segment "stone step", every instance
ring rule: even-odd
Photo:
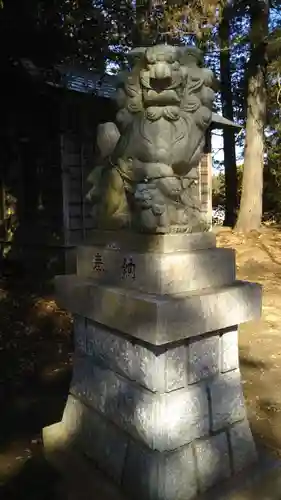
[[[205,289],[197,293],[166,295],[146,294],[123,288],[103,286],[91,279],[87,279],[74,275],[56,276],[55,283],[58,302],[72,313],[80,315],[104,325],[154,345],[168,344],[186,338],[225,328],[261,317],[261,285],[236,280],[232,285],[216,288]]]
[[[107,368],[100,366],[90,357],[75,357],[73,377],[70,388],[71,395],[91,408],[136,440],[153,450],[164,451],[171,451],[190,443],[197,439],[209,438],[215,433],[221,432],[228,428],[231,436],[240,427],[246,416],[242,391],[240,370],[236,370],[228,373],[220,373],[202,383],[198,383],[167,393],[153,393],[133,382],[120,376]]]
[[[62,475],[62,481],[58,494],[58,499],[77,500],[91,500],[95,498],[101,500],[128,500],[128,496],[102,472],[73,448],[66,446],[67,434],[61,423],[45,428],[43,433],[46,457],[49,461]],[[281,462],[269,456],[268,452],[264,452],[256,466],[256,464],[204,494],[193,500],[280,500],[281,484]]]
[[[253,444],[251,432],[247,421],[242,421],[243,431],[235,427],[229,431],[223,431],[215,435],[199,440],[175,450],[163,453],[151,450],[132,438],[75,398],[69,396],[61,424],[44,429],[43,436],[45,448],[48,454],[51,450],[52,446],[66,448],[72,447],[80,451],[81,455],[87,457],[94,473],[96,464],[101,471],[105,471],[113,482],[121,487],[129,498],[153,500],[173,500],[183,498],[187,500],[193,500],[220,481],[234,476],[238,471],[256,461],[257,455]],[[236,438],[231,436],[231,432],[240,434],[239,446],[231,446]]]
[[[190,252],[151,253],[127,252],[95,246],[78,246],[77,251],[77,276],[92,277],[98,283],[112,285],[140,291],[145,293],[166,294],[181,293],[204,289],[210,287],[218,287],[230,284],[235,280],[235,252],[231,249],[215,248],[203,249]]]

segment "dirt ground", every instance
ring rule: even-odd
[[[57,477],[53,470],[45,463],[42,454],[41,430],[44,426],[60,420],[68,388],[71,366],[72,341],[71,336],[71,317],[59,309],[53,300],[43,293],[38,294],[34,286],[24,280],[14,280],[9,278],[0,282],[0,497],[4,499],[50,500],[55,498],[54,494]],[[240,356],[244,390],[250,422],[255,435],[265,444],[278,452],[281,448],[281,245],[281,228],[267,226],[259,233],[254,233],[246,237],[224,228],[217,230],[218,246],[236,249],[238,278],[258,282],[264,286],[262,320],[240,327]]]
[[[43,427],[61,419],[70,379],[72,346],[71,331],[71,317],[59,309],[52,299],[37,291],[37,285],[34,289],[34,280],[18,279],[10,276],[0,282],[0,498],[4,500],[54,500],[56,477],[53,471],[45,462],[42,452],[41,431]]]
[[[234,233],[229,230],[222,230],[218,232],[218,246],[235,248],[237,255],[237,275],[239,279],[257,282],[263,286],[263,313],[260,321],[252,322],[241,326],[239,340],[241,369],[243,381],[244,393],[246,399],[248,414],[254,433],[268,446],[276,450],[281,450],[281,318],[281,228],[266,226],[260,233],[256,232],[246,237]]]

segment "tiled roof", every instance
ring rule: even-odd
[[[77,69],[71,69],[60,68],[64,85],[71,90],[86,93],[95,94],[103,97],[112,98],[114,94],[117,81],[117,77],[113,75],[106,74],[102,76],[98,73],[93,71],[88,71]]]
[[[224,117],[223,116],[213,112],[212,117],[212,128],[215,129],[222,129],[225,127],[230,127],[238,129],[244,128],[241,125],[234,122]]]
[[[65,87],[74,91],[98,95],[104,97],[112,98],[115,92],[118,77],[115,75],[106,74],[102,75],[96,71],[91,71],[79,66],[76,67],[64,65],[60,65],[55,68],[61,75],[61,83],[55,83],[51,81],[47,81],[48,84],[57,87]],[[43,73],[43,70],[35,65],[31,60],[22,58],[20,61],[22,65],[25,69],[32,77],[37,78]]]

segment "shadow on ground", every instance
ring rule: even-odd
[[[6,500],[16,500],[35,499],[50,500],[55,498],[59,478],[57,474],[44,459],[41,433],[44,427],[60,420],[65,404],[69,386],[71,370],[70,366],[61,371],[50,381],[44,382],[34,379],[26,389],[19,394],[14,393],[5,404],[0,420],[1,424],[0,459],[0,469],[1,473],[0,480],[0,497]]]
[[[37,499],[47,500],[55,498],[54,494],[57,475],[43,459],[41,433],[43,427],[60,420],[64,408],[70,382],[72,343],[71,333],[72,325],[71,317],[57,307],[50,294],[50,289],[38,292],[38,284],[26,281],[22,275],[20,279],[15,279],[11,276],[0,281],[0,408],[0,497],[6,500]]]

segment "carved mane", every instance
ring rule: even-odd
[[[102,212],[103,224],[107,223],[109,227],[129,227],[142,231],[157,232],[192,231],[205,224],[200,206],[196,169],[204,149],[206,129],[211,125],[214,95],[213,86],[214,79],[211,71],[201,67],[201,52],[191,47],[184,48],[166,45],[157,45],[153,47],[134,49],[129,56],[133,64],[132,70],[127,72],[116,90],[116,102],[119,109],[116,116],[116,125],[108,124],[112,134],[113,126],[120,130],[120,137],[116,132],[114,142],[108,149],[108,156],[104,164],[107,185],[102,187],[111,193],[111,198],[116,200],[111,204],[108,195],[106,207],[103,201],[104,195],[100,195],[99,209],[95,210],[97,225]],[[119,195],[121,210],[116,210],[116,201]],[[118,185],[118,196],[115,191]]]

